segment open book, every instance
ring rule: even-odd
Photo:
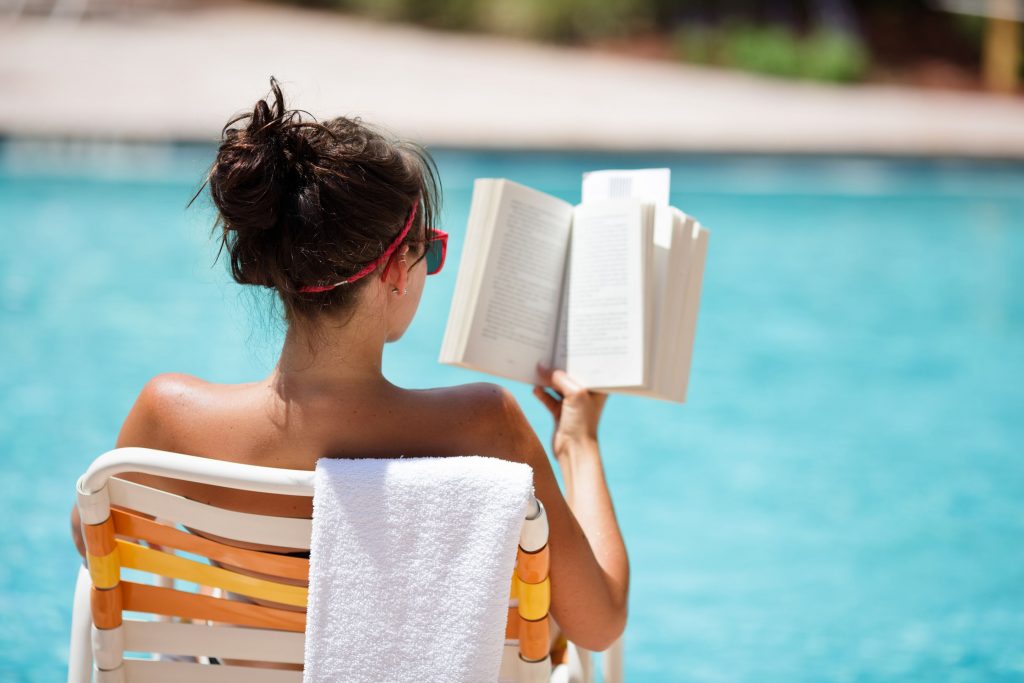
[[[440,361],[528,383],[538,383],[537,364],[561,369],[588,388],[609,392],[629,393],[678,402],[685,401],[709,233],[692,218],[668,204],[668,169],[649,169],[638,171],[601,171],[584,175],[583,201],[578,206],[505,179],[476,179],[468,225]]]

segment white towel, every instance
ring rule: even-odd
[[[309,601],[305,645],[305,682],[488,682],[497,680],[504,640],[510,584],[518,538],[532,490],[532,470],[529,466],[487,457],[461,456],[457,457],[353,460],[321,459],[316,466],[312,531]]]

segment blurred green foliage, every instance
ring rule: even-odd
[[[643,16],[643,3],[635,0],[493,0],[481,3],[481,28],[498,33],[563,42],[586,41],[626,35]]]
[[[411,22],[433,27],[454,30],[481,30],[508,35],[562,42],[576,42],[625,35],[649,14],[651,0],[320,0],[314,4],[324,5],[378,19]]]
[[[762,21],[757,18],[759,1],[741,0],[725,6],[705,0],[290,0],[298,4],[325,6],[382,20],[409,22],[446,30],[479,31],[557,42],[574,43],[629,38],[638,34],[663,36],[669,52],[686,61],[725,66],[776,76],[839,82],[857,81],[865,76],[870,66],[870,54],[861,37],[853,31],[804,22],[801,28],[784,23]],[[778,1],[774,5],[798,8],[810,3]],[[692,20],[702,13],[714,17],[711,23]]]
[[[800,41],[802,56],[799,75],[806,78],[825,81],[846,82],[860,80],[866,75],[870,64],[869,52],[861,41],[848,34],[818,28]]]
[[[746,70],[780,76],[795,76],[799,74],[801,62],[801,47],[796,36],[786,28],[779,26],[768,26],[743,25],[725,29],[722,36],[725,58],[730,64]]]
[[[775,76],[838,82],[858,81],[865,76],[870,65],[868,50],[856,37],[834,30],[818,28],[803,36],[785,26],[775,25],[734,24],[722,27],[694,26],[680,29],[674,33],[674,49],[682,59],[697,63],[722,65]]]

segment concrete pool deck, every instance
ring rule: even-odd
[[[357,115],[414,139],[437,146],[782,153],[834,153],[1011,158],[1024,159],[1024,98],[879,86],[837,87],[788,82],[729,72],[485,36],[443,33],[321,12],[268,5],[228,4],[174,12],[161,12],[67,22],[27,16],[0,22],[0,135],[127,140],[213,141],[228,118],[266,93],[271,73],[280,79],[292,105],[324,116]]]

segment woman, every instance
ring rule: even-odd
[[[561,371],[542,372],[549,385],[533,390],[555,418],[554,454],[568,487],[564,498],[543,448],[514,398],[500,386],[483,383],[426,390],[405,390],[390,383],[382,374],[382,345],[400,338],[415,314],[428,271],[439,270],[444,256],[443,234],[433,231],[438,209],[437,170],[427,153],[414,145],[389,139],[356,119],[338,118],[321,123],[304,121],[299,112],[287,110],[279,85],[271,78],[271,102],[259,101],[252,112],[229,120],[207,179],[235,281],[276,290],[288,328],[278,364],[265,380],[226,386],[179,374],[158,375],[146,384],[122,427],[116,446],[139,446],[264,466],[312,470],[318,457],[378,457],[477,454],[524,462],[533,467],[536,493],[548,509],[551,546],[552,615],[568,638],[587,649],[604,650],[623,632],[627,613],[628,560],[604,477],[596,430],[606,397],[583,390]],[[197,500],[244,511],[309,517],[309,499],[253,494],[138,475],[135,480]]]

